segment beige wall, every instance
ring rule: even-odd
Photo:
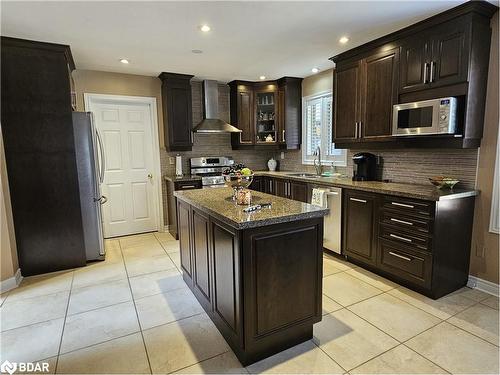
[[[73,73],[77,95],[77,108],[80,112],[84,110],[84,93],[92,93],[118,95],[152,97],[156,98],[159,132],[159,139],[160,147],[164,148],[163,118],[162,114],[161,91],[161,82],[159,78],[154,77],[108,72],[84,70],[76,69]]]
[[[302,85],[302,96],[308,96],[316,94],[321,92],[333,90],[333,69],[329,69],[308,77],[304,78]]]
[[[499,236],[489,231],[494,172],[495,166],[496,148],[499,126],[499,15],[498,10],[492,20],[492,35],[489,70],[484,131],[480,149],[477,176],[477,188],[482,192],[476,201],[473,234],[471,257],[470,274],[495,283],[499,284]]]
[[[0,280],[3,281],[14,276],[15,273],[19,267],[18,262],[12,214],[10,198],[4,152],[3,139],[0,131],[0,182],[2,186],[0,193],[0,250],[1,248],[0,257],[1,265]]]

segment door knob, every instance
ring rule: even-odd
[[[150,172],[147,177],[150,179],[154,178],[153,177],[153,176]]]

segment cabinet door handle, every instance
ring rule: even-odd
[[[358,124],[359,128],[358,134],[359,138],[362,138],[362,122],[361,120]]]
[[[429,82],[434,82],[434,78],[435,62],[433,61],[431,61],[430,66],[430,77]]]
[[[358,137],[358,122],[355,122],[355,134],[354,138],[357,139]]]
[[[392,234],[389,234],[390,237],[404,241],[410,243],[412,243],[412,240],[408,238],[403,237],[390,233]]]
[[[285,131],[283,128],[282,133],[282,141],[285,142]]]
[[[411,225],[412,226],[413,224],[414,223],[398,219],[392,218],[390,218],[391,221],[407,225]]]
[[[424,67],[423,80],[423,84],[426,84],[427,82],[428,65],[427,61],[425,64],[424,62]]]
[[[412,259],[408,257],[392,252],[389,252],[389,254],[393,256],[407,261],[411,261]]]
[[[395,202],[391,202],[392,205],[408,208],[415,208],[415,206],[413,205],[406,204]]]
[[[352,201],[363,203],[367,203],[367,201],[362,199],[354,198],[350,197],[352,198],[348,198]]]

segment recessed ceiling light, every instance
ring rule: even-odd
[[[124,64],[129,64],[129,60],[127,59],[120,59],[119,61]]]
[[[319,69],[315,67],[311,69],[312,73],[318,73],[319,71]]]
[[[340,43],[345,44],[349,41],[349,38],[346,36],[342,36],[339,40]]]
[[[203,51],[198,49],[195,49],[191,50],[192,53],[197,54],[202,54],[203,52]]]
[[[206,25],[202,25],[200,28],[201,31],[204,32],[209,32],[211,30],[210,26],[209,26],[205,24]]]
[[[263,76],[263,75],[258,78],[261,80],[265,80],[266,78],[266,76]]]

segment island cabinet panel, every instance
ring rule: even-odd
[[[345,193],[344,204],[344,215],[345,219],[344,226],[344,250],[345,254],[354,258],[361,260],[370,264],[375,264],[376,260],[376,237],[375,226],[377,214],[377,196],[372,194],[350,190]]]
[[[205,306],[210,307],[212,299],[211,286],[210,253],[209,222],[209,216],[195,209],[192,209],[192,220],[193,226],[192,230],[193,238],[193,251],[192,251],[194,267],[193,280],[195,291]]]
[[[213,240],[213,263],[214,285],[214,299],[213,306],[215,322],[223,334],[235,343],[241,343],[242,338],[241,331],[241,289],[240,249],[237,232],[232,228],[213,220],[211,225]]]
[[[187,192],[177,193],[181,262],[184,280],[241,362],[245,366],[313,338],[313,324],[319,322],[322,316],[323,230],[323,216],[303,216],[303,211],[308,209],[299,203],[287,201],[287,208],[290,204],[292,212],[300,210],[291,221],[263,223],[259,221],[257,226],[248,225],[248,219],[241,224],[236,222],[234,226],[227,222],[227,217],[184,200]],[[282,198],[261,195],[261,199],[272,199],[273,207],[283,205]],[[282,208],[274,212],[279,220]],[[317,209],[312,209],[309,215],[318,215]],[[227,209],[235,210],[231,204]],[[228,195],[232,192],[226,189]]]
[[[297,344],[312,337],[312,324],[320,321],[322,312],[322,267],[323,219],[311,219],[298,222],[279,224],[245,230],[242,235],[244,314],[246,318],[244,324],[244,345],[246,353],[244,361],[253,362]]]
[[[179,200],[177,204],[178,226],[178,230],[180,249],[181,267],[183,272],[183,276],[187,281],[188,283],[192,283],[192,271],[191,248],[191,224],[190,205]]]

